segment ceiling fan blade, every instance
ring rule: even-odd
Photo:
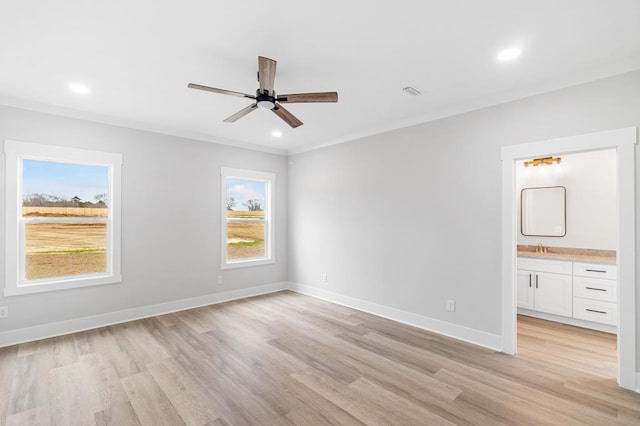
[[[268,95],[273,95],[273,90],[275,78],[277,62],[275,60],[260,56],[258,58],[258,79],[260,87],[260,92],[270,94]]]
[[[257,103],[256,105],[255,103],[248,106],[234,114],[222,121],[227,122],[234,122],[241,118],[245,116],[254,110],[257,109]]]
[[[276,104],[272,111],[293,128],[300,127],[303,123],[286,109],[280,105]]]
[[[284,103],[304,103],[327,102],[338,102],[338,92],[319,92],[317,93],[312,93],[290,94],[281,95],[277,97],[277,101]]]
[[[187,87],[193,89],[201,90],[216,93],[234,96],[247,98],[252,99],[256,99],[255,96],[238,92],[221,89],[201,85],[192,83],[189,83]]]

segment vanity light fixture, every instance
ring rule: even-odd
[[[560,163],[561,161],[561,157],[546,157],[542,158],[539,158],[524,162],[524,166],[527,167],[532,164],[535,168],[536,167],[540,165],[551,165],[555,163]]]

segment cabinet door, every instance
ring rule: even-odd
[[[534,277],[534,290],[535,294],[534,301],[534,307],[536,311],[544,312],[564,316],[572,316],[573,303],[572,296],[572,277],[569,275],[553,274],[551,273],[537,272]]]
[[[530,309],[534,309],[534,290],[533,285],[535,277],[535,273],[531,271],[517,269],[517,307],[521,308]]]

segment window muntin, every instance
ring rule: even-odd
[[[121,155],[116,154],[12,141],[5,141],[7,197],[6,202],[7,215],[6,230],[6,278],[5,295],[23,294],[110,283],[121,281],[120,272],[120,179]]]
[[[275,174],[238,169],[222,168],[222,197],[223,201],[222,252],[221,269],[273,263],[272,216],[272,188],[275,178]]]

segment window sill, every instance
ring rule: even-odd
[[[221,270],[233,269],[250,267],[267,265],[272,264],[276,264],[275,259],[271,258],[272,259],[265,259],[245,260],[229,262],[220,266]]]

